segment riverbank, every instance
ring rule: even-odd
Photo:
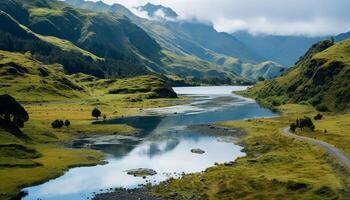
[[[186,175],[180,179],[172,179],[150,189],[150,193],[165,198],[170,198],[172,193],[177,193],[177,199],[290,199],[348,199],[350,194],[349,186],[350,180],[350,176],[349,171],[336,160],[328,156],[324,150],[312,145],[281,135],[281,128],[290,126],[288,125],[297,118],[305,115],[310,117],[317,113],[313,108],[303,105],[288,105],[277,107],[281,113],[281,117],[253,119],[244,121],[219,122],[218,126],[240,128],[247,133],[238,141],[244,145],[244,150],[247,156],[238,159],[231,165],[227,165],[221,164],[217,166],[209,168],[205,172]],[[344,126],[332,127],[327,127],[331,134],[341,130],[347,132]],[[332,122],[334,119],[331,114],[325,116],[322,128],[329,123],[328,116]],[[346,116],[341,116],[336,118],[341,122]],[[322,122],[316,122],[316,130],[319,130],[317,124]]]
[[[92,108],[98,107],[107,118],[114,118],[125,117],[135,115],[143,115],[143,109],[149,108],[169,106],[181,103],[183,99],[175,99],[141,98],[146,94],[138,93],[130,94],[103,94],[97,95],[92,98],[87,98],[68,100],[27,103],[23,104],[29,114],[30,120],[25,125],[21,132],[16,133],[9,130],[0,129],[0,199],[9,199],[19,194],[21,188],[42,183],[59,176],[69,169],[78,166],[87,166],[103,164],[104,156],[102,152],[89,149],[73,149],[69,148],[72,140],[82,135],[133,135],[139,131],[132,127],[126,125],[92,124],[95,120],[91,115]],[[57,119],[66,120],[70,120],[71,124],[69,127],[63,127],[59,129],[55,129],[51,128],[51,122]]]

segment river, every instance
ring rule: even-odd
[[[243,90],[247,88],[240,86],[211,86],[207,87],[174,87],[176,93],[190,97],[191,101],[187,104],[169,107],[144,110],[145,116],[128,117],[110,120],[106,123],[117,124],[125,123],[141,130],[140,134],[135,137],[119,136],[115,135],[109,136],[98,136],[81,138],[75,142],[75,147],[86,146],[103,151],[106,155],[107,164],[97,166],[72,168],[62,176],[39,185],[22,189],[29,194],[22,199],[29,200],[39,199],[50,200],[75,200],[91,198],[96,193],[103,192],[111,188],[121,187],[132,188],[149,183],[155,184],[172,177],[178,178],[183,173],[200,172],[211,166],[216,162],[221,163],[234,160],[245,155],[242,151],[242,147],[233,143],[234,138],[229,138],[225,136],[211,136],[186,129],[188,125],[211,123],[228,120],[237,120],[261,117],[272,117],[276,115],[269,110],[259,106],[255,101],[233,94],[232,91]],[[147,168],[155,170],[158,174],[145,178],[128,175],[125,171],[138,168]],[[200,148],[206,152],[203,154],[193,154],[190,149]]]

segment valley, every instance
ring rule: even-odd
[[[264,4],[260,2],[251,3],[220,0],[215,3],[204,0],[199,3],[194,0],[169,2],[159,5],[153,0],[147,3],[139,1],[31,0],[1,0],[0,8],[0,200],[77,200],[89,199],[102,200],[123,199],[232,200],[279,199],[350,200],[350,35],[344,19],[337,19],[347,15],[346,2],[290,4],[286,1]],[[327,4],[327,14],[317,12]]]

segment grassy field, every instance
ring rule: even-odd
[[[294,140],[281,135],[281,129],[287,126],[298,117],[308,116],[313,117],[316,113],[313,108],[309,106],[290,104],[278,107],[282,114],[279,118],[265,118],[242,121],[221,122],[219,125],[227,127],[238,127],[243,129],[247,133],[239,141],[244,147],[247,156],[237,159],[232,166],[221,165],[209,168],[205,172],[187,175],[180,179],[173,179],[151,189],[153,194],[159,195],[165,197],[169,197],[173,192],[177,192],[177,199],[299,199],[350,199],[350,173],[334,159],[330,157],[320,148],[303,142]],[[323,133],[323,137],[327,142],[334,143],[348,153],[347,147],[350,141],[349,132],[348,128],[350,124],[349,115],[326,115],[322,120],[316,123],[316,134],[322,134],[317,131],[327,129],[328,133]],[[334,138],[341,137],[338,139],[330,139]],[[307,135],[308,133],[300,133]]]
[[[102,153],[93,150],[83,149],[72,149],[65,147],[73,138],[83,134],[112,134],[131,135],[137,132],[133,127],[125,125],[114,125],[92,124],[95,119],[91,116],[91,112],[94,107],[97,107],[110,118],[141,114],[144,108],[156,107],[170,105],[175,103],[173,99],[153,99],[130,103],[130,100],[126,101],[126,99],[135,97],[136,94],[125,95],[103,96],[97,100],[79,100],[24,104],[26,109],[30,115],[30,119],[22,130],[23,134],[10,133],[6,130],[0,129],[0,176],[2,181],[0,181],[0,199],[7,199],[17,194],[23,186],[29,186],[59,176],[71,167],[78,166],[99,164],[103,159]],[[56,119],[69,119],[72,124],[68,127],[64,127],[60,129],[52,129],[50,123]]]

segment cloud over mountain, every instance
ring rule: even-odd
[[[278,1],[274,0],[218,0],[214,1],[210,0],[102,0],[108,3],[120,3],[129,7],[139,6],[149,2],[156,4],[160,4],[170,7],[176,11],[181,18],[190,19],[195,18],[199,20],[212,23],[216,29],[220,31],[233,32],[239,30],[246,30],[252,33],[262,33],[288,35],[325,35],[334,34],[350,30],[350,12],[347,11],[350,6],[350,1],[346,0],[282,0]]]

